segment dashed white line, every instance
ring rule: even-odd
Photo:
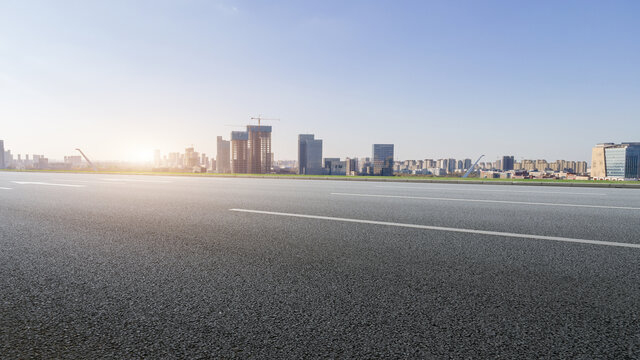
[[[113,184],[122,185],[125,183],[120,182],[116,182],[98,181],[91,181],[79,180],[61,179],[57,179],[57,181],[73,182],[90,183],[109,184]]]
[[[431,200],[444,201],[471,202],[493,203],[525,205],[546,206],[573,207],[592,208],[611,209],[634,210],[640,210],[640,208],[636,207],[613,206],[597,205],[574,204],[562,203],[529,202],[498,200],[470,199],[453,198],[433,197],[410,196],[398,195],[363,194],[355,193],[331,193],[331,195],[343,196],[362,197],[392,198],[401,199]]]
[[[12,181],[13,183],[21,185],[37,185],[50,186],[71,187],[85,187],[85,185],[67,184],[52,183],[44,182],[34,182],[16,181]]]
[[[414,224],[400,223],[358,219],[300,214],[256,210],[244,209],[231,209],[229,211],[259,214],[313,219],[334,221],[367,224],[388,226],[430,230],[452,232],[486,235],[515,238],[554,241],[573,243],[577,243],[606,246],[633,248],[640,249],[640,244],[626,243],[561,237],[526,234],[492,231],[470,229],[433,226]]]
[[[0,187],[0,190],[12,190],[12,188],[4,187]]]
[[[546,191],[524,190],[513,190],[491,189],[459,188],[435,187],[419,187],[397,186],[375,186],[381,188],[409,189],[423,191],[436,190],[459,191],[484,192],[497,192],[520,193],[532,193],[549,194],[572,195],[588,195],[601,196],[605,196],[608,194],[600,193],[572,192]]]
[[[137,182],[156,183],[172,183],[172,181],[156,180],[151,180],[131,179],[117,179],[103,178],[105,179],[100,179],[105,181],[120,182]]]

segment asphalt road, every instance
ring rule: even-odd
[[[640,190],[519,186],[378,183],[304,180],[130,176],[0,172],[0,352],[2,358],[307,358],[311,357],[404,358],[640,358]]]

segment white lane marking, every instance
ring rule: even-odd
[[[608,194],[600,193],[569,192],[547,191],[521,190],[512,190],[490,189],[457,188],[437,187],[414,187],[392,186],[377,186],[375,187],[384,188],[409,189],[416,190],[441,190],[456,191],[489,192],[499,192],[522,193],[533,193],[550,194],[573,195],[586,195],[605,196]]]
[[[434,197],[406,196],[402,195],[388,195],[368,194],[346,193],[331,193],[331,195],[345,196],[362,197],[394,198],[401,199],[433,200],[442,201],[474,202],[510,204],[525,205],[548,206],[573,207],[595,208],[610,209],[635,210],[640,210],[640,208],[636,207],[611,206],[597,205],[570,204],[564,203],[525,202],[517,201],[495,200],[471,199],[450,198]]]
[[[178,180],[188,179],[189,180],[208,180],[223,181],[227,181],[233,178],[229,177],[209,176],[203,175],[205,176],[192,176],[186,175],[184,176],[176,176],[166,177],[168,178]]]
[[[125,183],[120,182],[116,182],[98,181],[91,181],[79,180],[61,179],[57,179],[58,182],[59,181],[72,182],[91,183],[108,184],[115,184],[122,185]],[[55,180],[56,179],[52,179]]]
[[[640,244],[614,242],[573,238],[525,234],[504,232],[457,228],[401,223],[346,218],[312,215],[255,210],[245,209],[229,209],[230,211],[271,215],[314,219],[335,221],[379,225],[420,229],[453,232],[507,237],[529,239],[555,241],[574,243],[578,243],[607,246],[635,248],[640,249]]]
[[[11,181],[14,183],[22,185],[38,185],[51,186],[72,187],[85,187],[85,185],[67,184],[50,183],[44,182],[35,182],[15,181]]]
[[[0,190],[10,190],[13,188],[1,187],[0,186]]]
[[[131,179],[115,179],[103,178],[105,179],[100,179],[105,181],[120,182],[138,182],[157,183],[172,183],[172,181],[156,180],[151,180]]]

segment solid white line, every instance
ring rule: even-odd
[[[311,215],[278,212],[244,209],[229,209],[230,211],[271,215],[303,218],[346,222],[379,225],[419,229],[465,233],[506,237],[529,239],[577,243],[606,246],[634,248],[640,248],[640,244],[627,243],[592,240],[571,238],[550,236],[524,234],[504,232],[469,229],[422,225],[368,220]]]
[[[600,193],[569,192],[547,191],[521,190],[512,190],[490,189],[457,188],[437,187],[419,187],[397,186],[377,186],[375,187],[384,188],[409,189],[416,190],[437,190],[460,191],[483,192],[499,192],[522,193],[533,193],[550,194],[573,195],[586,195],[605,196],[608,194]]]
[[[37,185],[52,186],[71,187],[85,187],[85,185],[65,184],[50,183],[44,182],[33,182],[15,181],[11,181],[14,183],[22,185]]]
[[[1,187],[0,186],[0,190],[10,190],[13,188]]]
[[[361,194],[351,193],[331,193],[331,195],[363,197],[395,198],[400,199],[434,200],[443,201],[473,202],[494,203],[509,204],[528,205],[549,206],[572,207],[594,208],[611,209],[634,210],[640,210],[640,208],[634,207],[613,206],[595,205],[570,204],[564,203],[525,202],[516,201],[496,200],[467,199],[453,198],[429,197],[394,195]]]

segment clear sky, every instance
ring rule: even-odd
[[[261,114],[282,119],[274,123],[273,144],[276,159],[296,159],[297,133],[313,133],[324,140],[325,157],[370,156],[372,143],[395,143],[397,159],[486,156],[490,160],[507,153],[519,158],[590,160],[591,147],[598,142],[640,141],[640,1],[470,1],[454,0],[432,1],[232,1],[94,0],[62,1],[0,0],[0,138],[13,153],[41,153],[59,159],[80,147],[93,158],[127,160],[150,157],[155,147],[166,153],[194,145],[198,151],[214,155],[216,137],[238,129],[224,125],[249,123],[249,117]]]

